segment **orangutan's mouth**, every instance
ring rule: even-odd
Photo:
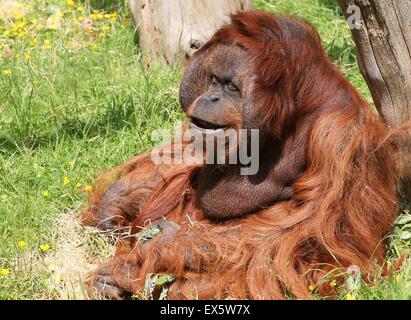
[[[190,122],[189,125],[189,129],[192,130],[196,130],[200,131],[204,133],[214,131],[215,133],[224,131],[224,130],[228,128],[228,126],[226,125],[222,125],[216,124],[203,120],[193,117],[192,117]]]

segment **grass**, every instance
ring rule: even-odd
[[[84,274],[112,251],[103,238],[78,225],[77,217],[84,203],[93,180],[103,169],[117,165],[152,146],[150,136],[153,129],[170,127],[182,116],[178,103],[178,86],[182,68],[177,65],[168,67],[158,64],[149,72],[135,42],[136,33],[124,1],[92,1],[34,0],[17,7],[12,19],[0,21],[0,299],[83,298],[85,289],[78,285]],[[350,34],[336,1],[328,0],[279,0],[273,1],[255,0],[255,6],[271,12],[295,14],[306,18],[319,28],[325,47],[342,71],[366,98],[371,101],[369,91],[357,68],[354,48]],[[364,299],[410,299],[411,265],[409,260],[403,269],[393,276],[371,287],[365,286],[351,293],[347,298]],[[405,214],[396,227],[392,249],[392,258],[410,247],[411,218]],[[342,299],[347,297],[347,291],[342,289]]]

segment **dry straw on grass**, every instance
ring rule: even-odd
[[[84,285],[84,281],[92,270],[96,269],[97,265],[103,260],[114,253],[114,247],[111,243],[106,235],[99,233],[95,228],[86,228],[81,225],[79,220],[74,212],[68,212],[61,215],[56,222],[57,239],[55,245],[55,249],[46,255],[43,263],[41,263],[42,268],[47,268],[46,272],[49,272],[49,296],[44,298],[59,299],[86,299],[90,298]]]

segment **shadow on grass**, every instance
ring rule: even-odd
[[[25,130],[19,131],[18,128],[11,129],[0,134],[0,154],[11,155],[27,149],[32,150],[44,147],[55,145],[64,137],[75,140],[86,140],[108,136],[114,132],[138,128],[140,130],[132,130],[134,131],[143,132],[151,126],[146,122],[150,120],[140,114],[140,110],[141,106],[137,106],[131,98],[124,103],[113,103],[108,105],[95,113],[92,118],[80,119],[75,116],[68,117],[59,121],[59,125],[54,130],[47,132],[35,132],[30,134]],[[165,114],[160,117],[166,122],[167,116]]]
[[[96,9],[103,9],[106,11],[119,11],[120,9],[124,9],[126,6],[126,1],[122,0],[81,0],[80,2],[90,5],[91,8]]]
[[[344,14],[340,6],[337,1],[338,0],[318,0],[319,5],[323,7],[331,10],[340,17],[344,18],[345,20]]]
[[[341,64],[355,64],[357,63],[356,52],[356,48],[354,44],[347,42],[342,43],[344,44],[340,44],[332,43],[326,47],[327,52],[330,57],[331,57],[333,61],[339,62]]]
[[[340,9],[340,7],[337,0],[318,0],[318,3],[321,5],[330,9]]]

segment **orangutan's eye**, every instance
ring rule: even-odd
[[[233,83],[233,81],[232,83],[231,81],[227,83],[226,86],[229,91],[238,91],[237,85],[236,87]]]
[[[214,75],[211,77],[212,84],[217,85],[215,84],[220,84],[220,82],[218,78]]]

